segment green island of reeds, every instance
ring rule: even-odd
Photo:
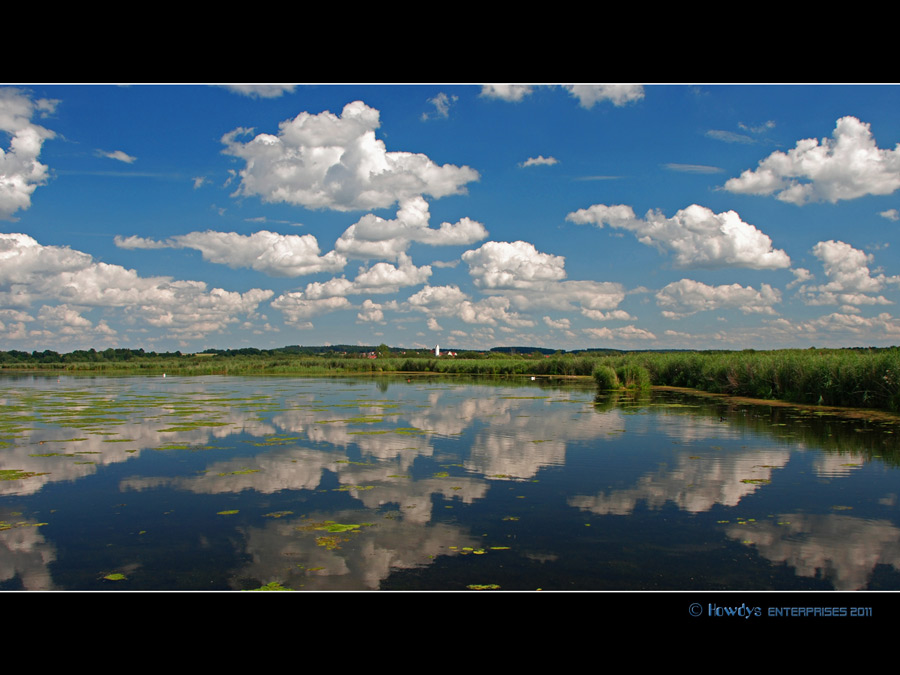
[[[878,409],[900,413],[900,349],[892,347],[884,349],[823,349],[723,352],[644,352],[609,358],[607,362],[616,368],[621,363],[633,363],[647,369],[652,385],[682,387],[735,396],[786,401],[799,404]]]
[[[778,400],[801,404],[878,409],[900,413],[900,348],[747,350],[741,351],[646,351],[626,352],[611,350],[568,352],[494,350],[487,352],[457,352],[456,356],[443,355],[439,357],[426,350],[402,350],[381,345],[377,347],[351,347],[212,350],[196,354],[145,352],[131,349],[81,350],[66,354],[51,352],[0,352],[0,372],[31,371],[78,373],[169,375],[268,375],[329,376],[347,374],[414,373],[594,378],[600,390],[624,387],[673,386],[743,397]]]

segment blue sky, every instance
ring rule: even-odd
[[[154,350],[386,343],[398,347],[529,345],[567,349],[599,347],[729,349],[900,344],[900,263],[894,234],[900,226],[900,86],[746,85],[471,85],[109,86],[16,84],[0,88],[0,349],[139,348]]]

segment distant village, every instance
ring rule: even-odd
[[[457,352],[450,350],[446,350],[442,353],[439,345],[436,345],[433,350],[434,356],[439,357],[443,356],[450,357],[457,357]],[[371,359],[375,359],[379,356],[376,351],[370,351],[366,353],[367,358]],[[400,354],[402,355],[406,355],[406,351],[401,351]]]

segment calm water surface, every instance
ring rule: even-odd
[[[900,589],[899,422],[847,418],[787,407],[752,405],[662,391],[640,398],[596,401],[593,387],[524,380],[243,378],[29,377],[0,378],[0,590],[241,590],[276,583],[295,590],[462,589],[483,586],[512,590],[601,590]]]

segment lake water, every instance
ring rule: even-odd
[[[900,589],[900,427],[897,420],[857,419],[784,406],[752,405],[668,391],[596,402],[591,383],[567,385],[548,381],[407,378],[354,379],[200,377],[4,377],[0,386],[0,590],[241,590],[276,584],[296,590],[460,590],[483,587],[511,590],[809,590]]]

